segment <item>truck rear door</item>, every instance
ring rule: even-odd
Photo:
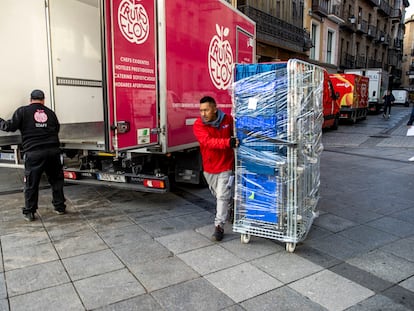
[[[128,0],[105,1],[106,21],[106,57],[108,90],[108,119],[113,134],[111,137],[113,149],[118,150],[138,148],[158,143],[158,136],[156,131],[158,120],[157,97],[156,48],[156,34],[155,1],[151,0],[132,1]]]

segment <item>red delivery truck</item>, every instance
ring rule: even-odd
[[[340,118],[351,121],[353,123],[358,122],[356,121],[366,119],[368,111],[368,94],[369,78],[355,74],[331,74],[330,77],[336,92],[339,92],[340,114]]]
[[[336,92],[329,75],[326,69],[324,69],[323,96],[323,112],[324,120],[322,128],[327,129],[325,128],[330,128],[334,130],[338,129],[340,117],[340,105],[338,99],[338,95]]]
[[[206,94],[215,97],[220,108],[230,114],[232,105],[230,88],[233,80],[233,70],[236,63],[255,63],[255,23],[224,0],[105,0],[2,0],[0,10],[8,13],[2,18],[0,39],[9,44],[2,54],[0,66],[7,75],[2,75],[0,89],[3,95],[0,116],[8,119],[17,107],[26,103],[31,90],[37,88],[44,89],[46,96],[46,104],[56,112],[61,124],[60,137],[64,153],[65,180],[80,183],[101,185],[152,192],[167,192],[173,179],[180,182],[199,183],[202,171],[198,143],[192,132],[193,123],[199,115],[199,99]],[[19,134],[2,133],[0,140],[2,165],[21,166],[19,151]]]

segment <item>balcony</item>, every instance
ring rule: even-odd
[[[378,40],[381,44],[385,45],[389,45],[390,41],[390,36],[387,34],[383,33],[379,36]]]
[[[310,49],[312,45],[308,43],[312,42],[311,41],[309,33],[302,29],[271,15],[252,6],[248,5],[242,5],[237,8],[246,15],[256,22],[257,41],[260,41],[289,50],[301,53]]]
[[[368,27],[367,36],[372,38],[376,38],[377,36],[377,30],[376,26],[372,25],[368,25]]]
[[[358,32],[360,32],[365,34],[368,33],[368,22],[365,20],[360,20],[356,26],[357,33]]]
[[[348,53],[342,53],[341,59],[340,66],[344,68],[353,68],[354,66],[355,61],[355,57],[352,55]]]
[[[391,70],[391,74],[394,78],[394,82],[397,82],[401,80],[402,76],[402,71],[401,69],[393,68]]]
[[[376,43],[384,44],[385,45],[389,45],[390,41],[389,43],[390,38],[389,35],[382,31],[378,31],[375,40]]]
[[[353,32],[355,32],[356,19],[354,15],[352,15],[348,12],[344,12],[342,16],[344,23],[340,25],[341,28]]]
[[[379,12],[385,15],[385,16],[389,16],[391,12],[391,8],[388,1],[386,0],[382,0],[378,1],[380,2],[378,9],[378,13]]]
[[[390,18],[391,18],[393,23],[398,22],[402,17],[402,13],[401,9],[397,8],[395,8],[390,10]]]
[[[343,20],[342,6],[340,5],[332,5],[331,7],[327,18],[338,24],[342,24],[345,23],[344,18]]]
[[[382,68],[382,62],[371,58],[372,59],[368,59],[368,66],[366,67],[371,68]]]
[[[389,50],[388,55],[388,64],[392,66],[397,67],[400,65],[401,61],[401,57],[402,57],[401,53],[397,52],[393,50]]]
[[[312,0],[312,12],[316,13],[324,17],[327,17],[329,13],[329,1],[327,0]]]
[[[363,55],[357,55],[356,58],[355,63],[355,67],[358,68],[365,68],[366,66],[366,57]]]
[[[403,48],[403,40],[396,38],[398,39],[391,40],[391,46],[390,44],[389,49],[400,50]]]

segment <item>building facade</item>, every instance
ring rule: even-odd
[[[304,0],[233,0],[232,4],[238,8],[242,12],[256,22],[256,32],[257,44],[256,49],[258,62],[265,62],[281,60],[286,60],[290,58],[308,59],[308,53],[311,47],[311,44],[309,32],[304,27]]]
[[[403,73],[402,69],[405,8],[409,6],[408,0],[229,0],[229,2],[256,22],[257,36],[257,62],[267,61],[284,60],[291,58],[304,59],[322,66],[330,72],[342,72],[347,69],[364,68],[382,68],[390,73],[390,86],[397,87],[402,84]]]
[[[338,65],[340,60],[340,56],[338,46],[341,37],[340,30],[340,25],[344,24],[344,21],[342,17],[340,1],[320,0],[306,0],[305,3],[304,24],[306,29],[310,30],[312,46],[309,52],[309,61],[324,67],[331,73],[336,73],[338,69]]]
[[[405,22],[405,31],[403,49],[403,53],[404,57],[403,58],[402,69],[403,73],[402,78],[402,87],[407,88],[410,92],[414,92],[414,15],[408,17]]]

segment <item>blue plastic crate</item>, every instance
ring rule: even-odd
[[[277,198],[277,182],[274,176],[259,174],[255,174],[247,171],[242,178],[242,196],[243,204],[245,207],[245,214],[247,218],[267,222],[277,222],[277,207],[278,203]]]
[[[276,173],[276,168],[259,162],[254,162],[253,159],[240,159],[240,157],[237,165],[239,165],[237,166],[244,168],[243,169],[253,173],[265,175],[275,175]]]
[[[235,116],[243,115],[250,116],[264,115],[269,116],[275,115],[280,109],[286,109],[287,97],[287,62],[278,63],[244,64],[237,64],[235,78],[237,82],[234,89],[235,107]]]
[[[269,63],[247,64],[236,64],[235,76],[235,80],[237,81],[244,78],[252,76],[258,73],[273,71],[280,69],[287,68],[287,62],[281,62],[277,63]]]
[[[278,124],[278,115],[263,115],[253,116],[245,115],[237,116],[236,114],[235,121],[236,127],[245,128],[271,129],[276,128]]]

